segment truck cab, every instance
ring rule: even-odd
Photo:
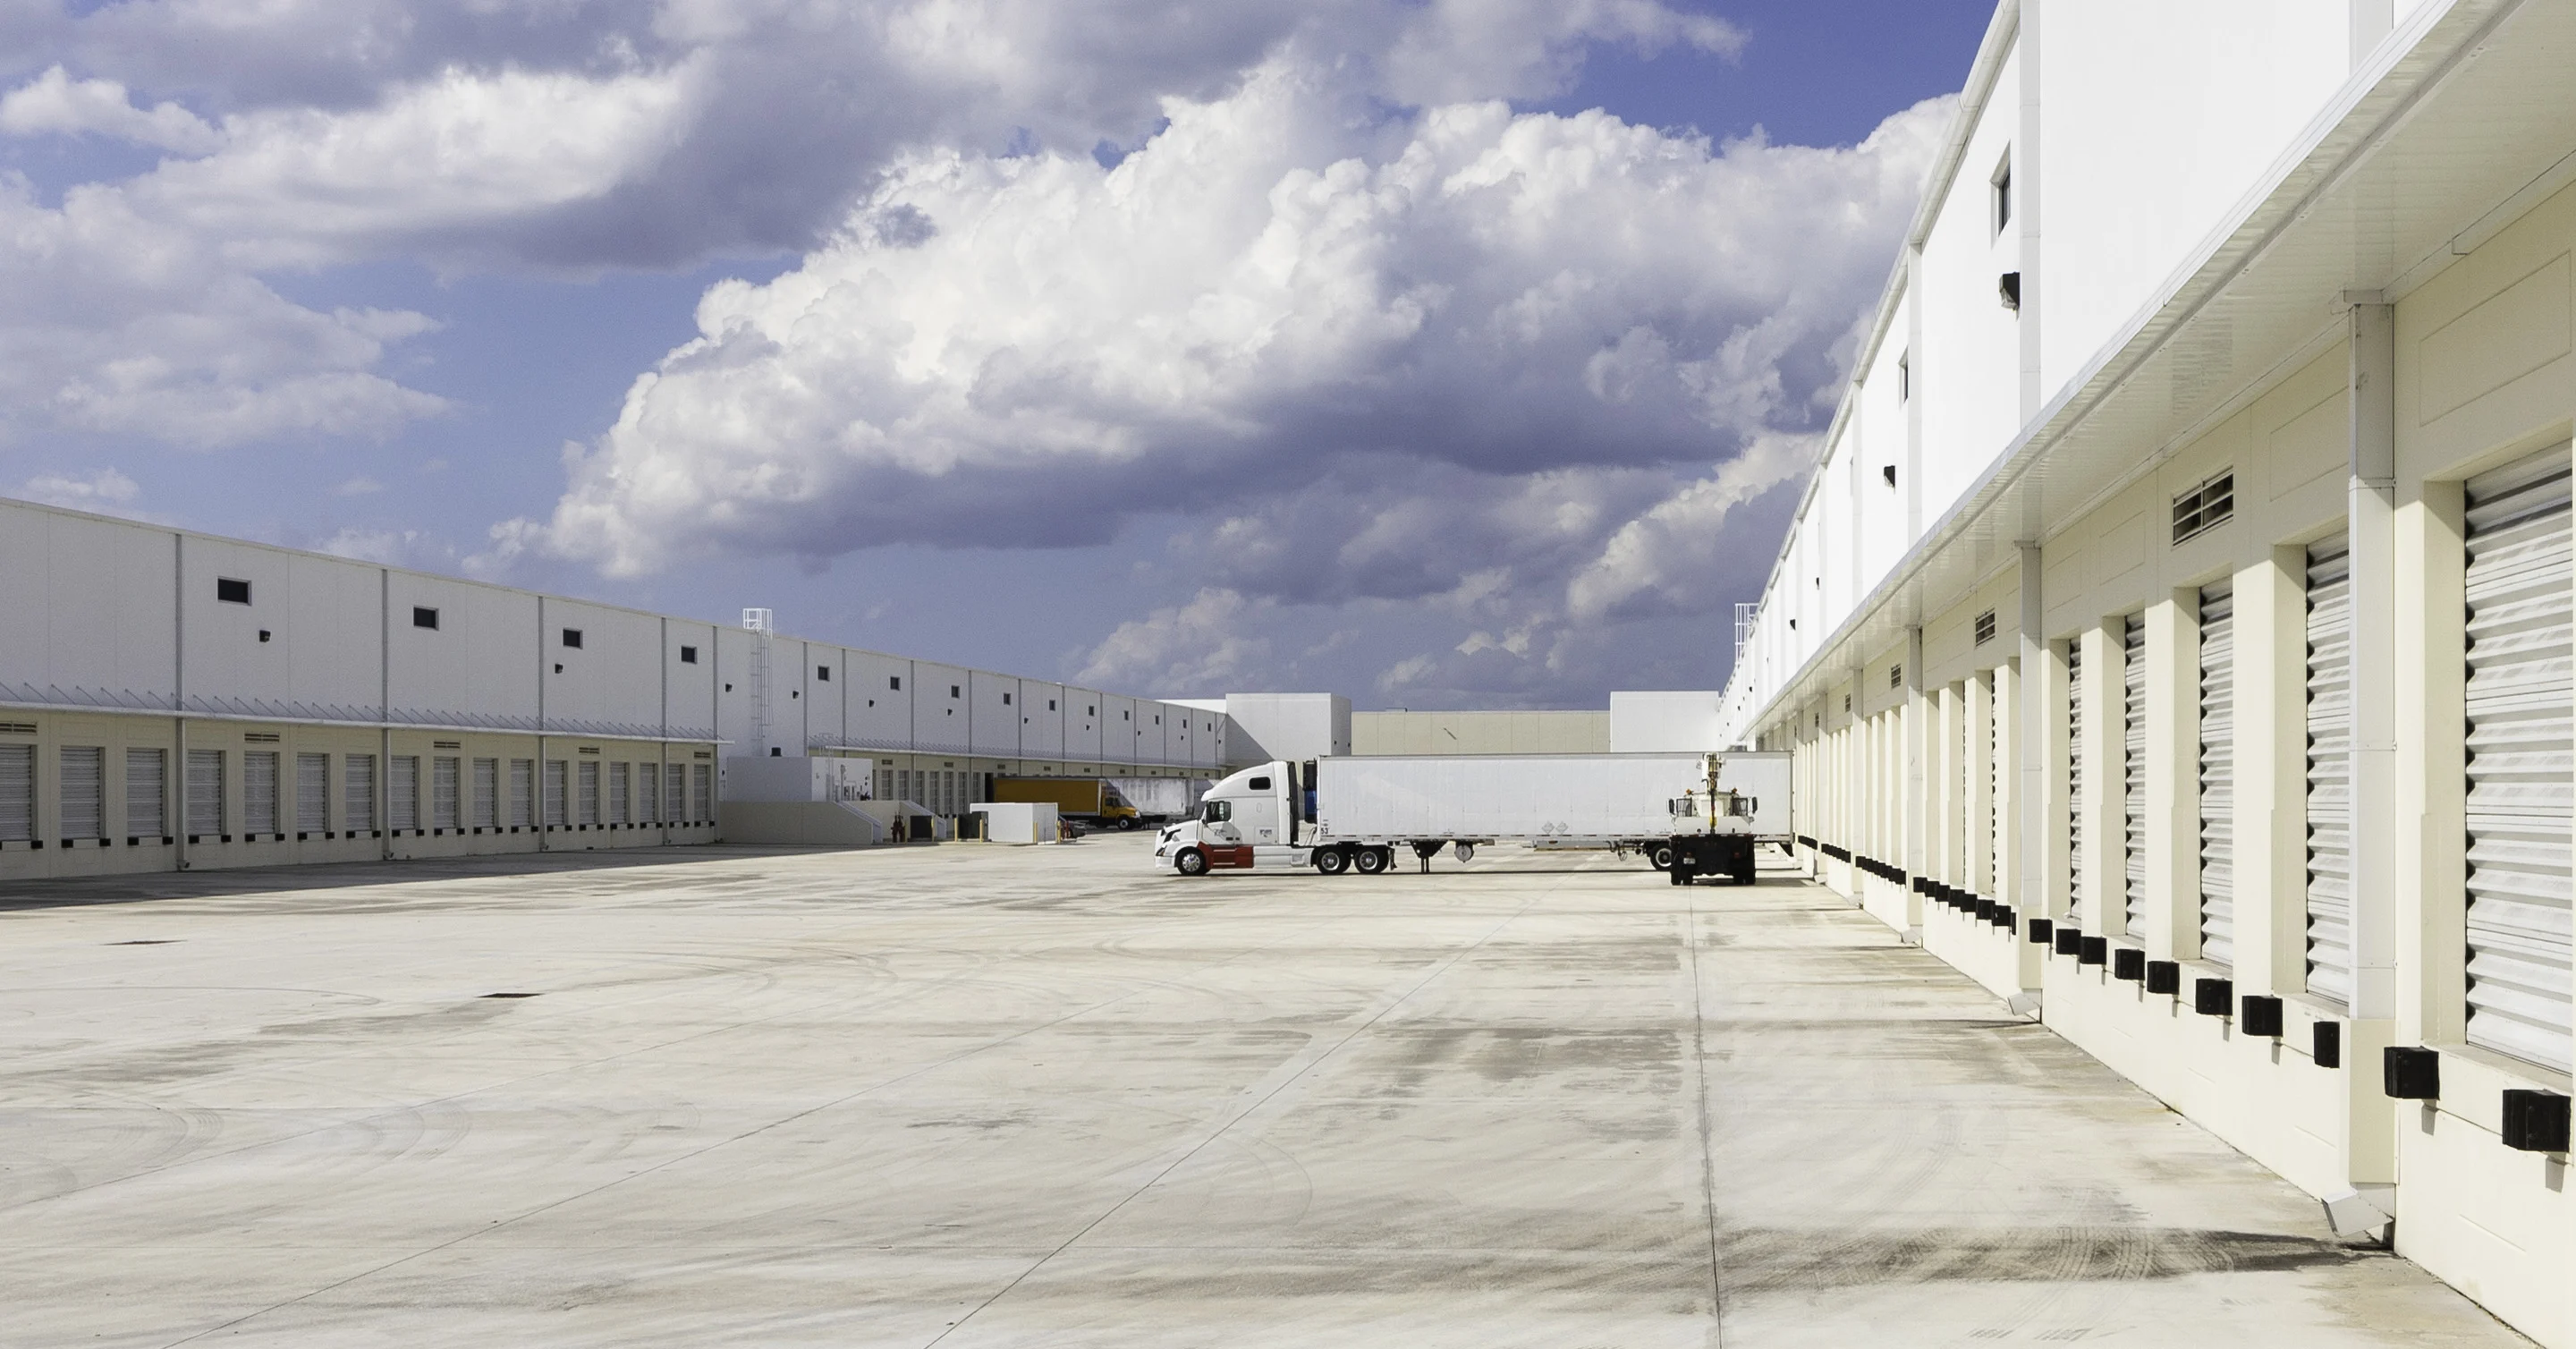
[[[1304,794],[1300,785],[1299,766],[1284,760],[1240,771],[1218,782],[1202,799],[1197,817],[1166,826],[1157,838],[1156,864],[1184,875],[1197,875],[1213,870],[1285,870],[1309,866],[1310,849],[1300,844]]]

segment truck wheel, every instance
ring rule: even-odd
[[[1204,853],[1196,848],[1185,848],[1174,858],[1176,868],[1183,876],[1203,876],[1209,869],[1208,861]]]
[[[1116,824],[1116,828],[1122,831],[1129,831],[1137,828],[1137,821],[1135,817],[1121,817]]]
[[[1318,872],[1325,875],[1339,875],[1349,868],[1351,859],[1348,853],[1338,848],[1324,848],[1316,851],[1312,863]]]
[[[1675,850],[1668,842],[1653,845],[1648,851],[1650,863],[1654,869],[1670,871],[1674,862]]]
[[[1365,848],[1357,851],[1353,860],[1359,873],[1372,875],[1382,873],[1389,868],[1391,860],[1391,849]]]

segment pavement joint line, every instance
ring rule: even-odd
[[[314,1298],[416,1260],[491,1234],[527,1219],[603,1192],[641,1177],[651,1175],[761,1134],[872,1094],[914,1077],[943,1068],[1022,1038],[1063,1024],[1150,990],[1146,988],[1132,988],[1109,998],[1045,1022],[1035,1024],[936,1061],[923,1064],[835,1099],[818,1103],[684,1153],[676,1154],[662,1161],[573,1194],[566,1195],[505,1219],[496,1220],[483,1228],[464,1232],[446,1241],[436,1243],[297,1295],[245,1313],[228,1321],[202,1329],[167,1343],[162,1349],[171,1349],[241,1325],[270,1313]],[[1217,968],[1261,951],[1289,938],[1285,934],[1278,939],[1195,968],[1203,970]],[[1320,918],[1304,926],[1301,931],[1325,925],[1326,919]],[[529,1081],[552,1074],[533,1074]],[[699,1037],[690,1035],[675,1043]],[[742,1025],[761,1024],[756,1022],[737,1023]]]
[[[1497,921],[1474,941],[1427,970],[1399,995],[1376,1010],[1321,1053],[1294,1055],[1307,1061],[1283,1076],[1277,1068],[1267,1075],[1281,1078],[1270,1090],[1208,1131],[1206,1135],[980,1303],[925,1343],[922,1349],[931,1349],[986,1310],[1244,1120],[1257,1113],[1273,1099],[1468,956],[1488,943],[1494,936],[1565,885],[1560,880]]]
[[[1711,1301],[1706,1343],[1713,1347],[1724,1345],[1724,1285],[1718,1222],[1712,1121],[1709,1098],[1709,1078],[1703,984],[1700,965],[1700,912],[1695,895],[1687,897],[1683,923],[1692,990],[1692,1055],[1703,1203],[1707,1230],[1709,1281]]]

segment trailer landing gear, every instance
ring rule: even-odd
[[[1427,874],[1430,869],[1430,862],[1446,845],[1445,840],[1417,840],[1410,845],[1418,860],[1420,872]]]

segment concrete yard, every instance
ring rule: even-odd
[[[2524,1342],[2408,1262],[2329,1237],[2316,1204],[1820,889],[1777,875],[1752,890],[1672,887],[1631,861],[1498,849],[1427,875],[1158,877],[1138,836],[1049,848],[954,846],[825,855],[728,849],[141,878],[26,888],[0,909],[0,1344],[299,1345],[1385,1346],[2320,1345],[2506,1345]]]

